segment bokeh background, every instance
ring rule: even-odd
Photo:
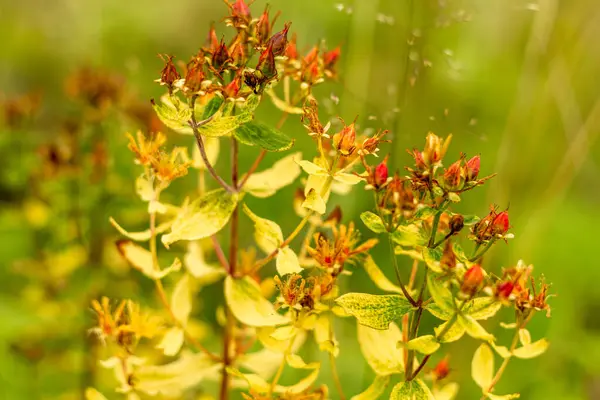
[[[552,319],[539,316],[529,326],[534,338],[545,336],[552,342],[547,354],[535,360],[513,360],[498,388],[499,393],[521,392],[522,399],[600,399],[600,271],[597,260],[597,233],[600,220],[600,144],[600,53],[597,47],[600,34],[600,8],[595,0],[318,0],[272,0],[271,8],[282,12],[279,23],[290,20],[302,52],[324,39],[330,46],[341,44],[340,80],[319,86],[315,94],[329,115],[351,120],[357,115],[361,129],[390,128],[395,142],[388,148],[393,166],[401,168],[410,162],[405,149],[423,145],[426,132],[455,135],[448,156],[481,154],[483,174],[499,174],[482,188],[465,196],[460,210],[485,216],[490,204],[509,207],[515,240],[493,247],[485,265],[496,272],[522,258],[553,283]],[[0,138],[0,399],[80,399],[82,388],[94,381],[101,388],[111,387],[111,378],[95,370],[95,360],[102,350],[89,341],[85,330],[94,324],[88,301],[100,295],[135,298],[144,304],[157,305],[150,284],[117,257],[113,243],[118,237],[107,222],[110,214],[129,226],[143,226],[144,208],[137,203],[132,182],[138,172],[131,161],[124,132],[153,127],[148,101],[164,91],[154,82],[163,64],[156,54],[169,53],[185,60],[203,45],[210,22],[220,20],[227,9],[219,0],[121,1],[36,0],[0,1],[0,104],[4,115]],[[355,394],[368,385],[373,374],[358,353],[352,320],[338,326],[342,352],[338,360],[346,394]],[[112,83],[104,92],[119,99],[109,108],[92,112],[73,91],[73,74],[86,66]],[[470,379],[470,360],[477,343],[471,339],[449,347],[453,378],[462,383],[459,399],[479,398],[477,387]],[[253,200],[252,209],[281,223],[285,233],[298,222],[291,206],[293,187],[262,203]],[[357,219],[360,212],[370,208],[371,197],[359,189],[346,197],[333,199],[343,207],[345,220]],[[214,323],[214,309],[221,300],[217,287],[204,289],[196,313]],[[306,153],[313,149],[298,120],[291,117],[283,128]],[[358,268],[346,288],[376,292]],[[281,113],[265,103],[259,115],[274,125]],[[374,255],[383,269],[389,272],[384,245]],[[253,150],[243,154],[242,165],[249,166],[257,153]],[[257,15],[266,2],[257,0],[252,8]],[[219,338],[212,334],[205,339],[217,347]],[[190,192],[182,183],[172,193]],[[499,340],[508,340],[507,334],[498,328]],[[493,321],[511,320],[508,312]],[[324,369],[321,380],[329,381],[328,370]],[[269,155],[265,164],[281,155]]]

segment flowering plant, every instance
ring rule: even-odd
[[[497,276],[484,266],[484,256],[493,244],[512,239],[508,211],[492,207],[484,218],[454,212],[453,207],[468,191],[484,184],[492,176],[480,177],[480,157],[461,156],[447,167],[443,164],[451,140],[428,133],[424,150],[410,150],[415,162],[405,177],[388,171],[387,158],[375,163],[381,142],[387,142],[387,130],[361,136],[355,122],[345,123],[335,133],[331,123],[322,124],[312,87],[337,77],[336,64],[341,52],[316,46],[303,56],[298,53],[295,35],[289,40],[289,22],[278,31],[268,8],[255,19],[244,0],[228,3],[226,23],[235,33],[227,44],[211,26],[206,45],[184,65],[177,66],[172,56],[164,56],[165,65],[158,82],[166,88],[166,94],[152,105],[159,119],[172,131],[193,137],[193,147],[166,148],[167,135],[159,133],[129,135],[129,147],[141,170],[134,187],[147,208],[149,229],[130,233],[114,219],[110,221],[123,237],[116,245],[129,264],[153,281],[165,313],[148,312],[130,299],[112,304],[107,297],[92,303],[99,323],[92,331],[113,350],[113,356],[101,364],[114,370],[120,385],[117,389],[132,399],[149,396],[177,398],[217,381],[219,399],[229,399],[233,389],[241,389],[245,399],[318,399],[347,397],[336,369],[336,358],[341,351],[332,322],[337,318],[354,318],[357,322],[357,339],[363,355],[377,376],[371,385],[353,399],[378,399],[390,385],[392,399],[453,399],[459,386],[446,380],[450,368],[446,357],[429,370],[426,364],[447,344],[468,335],[482,343],[474,354],[472,377],[482,391],[482,398],[509,399],[519,395],[498,395],[493,391],[511,358],[531,358],[542,354],[549,345],[544,338],[533,342],[526,326],[537,310],[549,313],[547,284],[532,279],[532,267],[520,261]],[[248,205],[247,198],[265,199],[303,176],[303,185],[294,198],[294,209],[301,221],[286,235],[276,222],[256,214]],[[202,342],[202,331],[211,328],[192,317],[195,297],[207,285],[221,286],[225,304],[215,316],[223,331],[220,351]],[[361,184],[374,195],[374,208],[359,215],[364,225],[381,238],[362,240],[354,222],[342,223],[340,208],[331,208],[331,193],[344,194]],[[298,115],[315,145],[315,153],[307,156],[297,152],[282,157],[270,168],[260,168],[266,153],[289,151],[295,142],[280,129],[290,115]],[[502,326],[515,331],[515,339],[508,347],[501,344],[478,322],[494,316],[503,306],[515,309],[515,321]],[[303,359],[298,351],[311,339],[329,356],[336,396],[327,385],[315,386],[322,363]],[[387,294],[341,293],[339,283],[351,276],[355,268],[363,268],[378,288]],[[162,198],[175,180],[185,180],[192,170],[197,177],[194,190],[199,193],[173,205]],[[284,114],[276,128],[255,120],[255,112],[266,98]],[[215,166],[223,142],[230,143],[230,179],[221,176]],[[241,249],[240,218],[248,218],[253,224],[254,247]],[[389,245],[390,255],[385,268],[380,268],[368,252],[381,241]],[[254,147],[260,152],[249,170],[241,173],[237,155]],[[428,334],[418,332],[424,311],[441,320],[440,325]],[[299,370],[302,378],[292,385],[281,385],[280,379],[287,368]],[[156,346],[169,361],[150,354],[142,345],[158,338]],[[410,276],[398,263],[400,255],[413,261]],[[164,250],[176,250],[183,245],[187,249],[182,261]],[[90,400],[104,397],[91,387],[86,394]],[[494,369],[494,352],[504,360],[499,369]],[[210,189],[204,175],[209,174],[217,188]],[[458,242],[461,235],[473,243],[463,246]],[[169,291],[162,282],[177,281]],[[390,272],[395,275],[395,284],[386,276]],[[276,276],[269,268],[274,263]]]

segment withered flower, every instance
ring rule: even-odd
[[[344,126],[340,132],[333,135],[333,144],[336,149],[340,155],[345,156],[350,156],[356,149],[356,136],[355,121],[349,125],[345,125],[344,121],[342,120]]]
[[[161,72],[160,84],[167,86],[170,94],[172,94],[175,82],[181,78],[180,74],[178,72],[176,67],[173,62],[174,56],[170,55],[159,55],[164,62],[165,60],[165,65]]]
[[[185,78],[185,82],[184,86],[186,90],[192,93],[196,93],[202,89],[202,83],[205,79],[205,75],[203,67],[204,65],[204,56],[197,56],[190,61],[187,66],[187,72]]]
[[[272,46],[272,50],[274,55],[278,56],[284,54],[287,44],[287,34],[292,23],[287,23],[284,25],[284,29],[278,32],[271,37],[267,43],[267,46]]]
[[[128,148],[135,154],[135,162],[140,165],[149,166],[159,156],[161,147],[166,143],[166,137],[163,133],[159,132],[148,138],[139,130],[136,134],[137,140],[130,134],[128,132],[127,136],[129,140]]]

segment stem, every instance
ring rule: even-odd
[[[343,391],[343,387],[340,380],[338,372],[334,354],[330,350],[329,357],[332,375],[332,377],[336,386],[340,400],[345,400],[346,398]],[[329,317],[330,321],[329,322],[329,339],[332,343],[334,342],[333,321],[332,315],[330,313]]]
[[[229,308],[225,306],[226,321],[223,344],[223,356],[222,354],[223,364],[222,376],[219,399],[223,400],[227,400],[230,383],[230,377],[226,369],[232,364],[233,360],[230,354],[230,349],[233,338],[233,332],[235,328],[235,321]],[[231,221],[229,259],[229,275],[235,277],[237,262],[238,243],[239,207],[236,205],[232,214]],[[238,144],[236,139],[232,137],[231,158],[231,177],[233,186],[237,188],[238,182]]]
[[[427,277],[429,269],[426,267],[424,277],[417,302],[418,308],[415,314],[411,323],[411,327],[409,335],[409,341],[416,338],[418,333],[418,330],[423,312],[423,299],[425,291],[427,284]],[[414,351],[410,350],[408,353],[408,358],[407,363],[405,368],[405,372],[406,380],[409,381],[413,379],[416,375],[413,373],[414,355]]]
[[[417,302],[413,299],[403,283],[400,273],[398,264],[396,256],[394,250],[391,234],[388,233],[388,239],[391,255],[393,260],[394,268],[399,285],[404,295],[407,299],[413,306],[418,306]]]
[[[211,121],[213,117],[211,117],[205,120],[198,122],[197,123],[194,110],[197,96],[193,96],[191,100],[191,106],[190,106],[192,110],[190,126],[191,126],[194,133],[201,156],[205,164],[208,171],[219,184],[227,191],[231,193],[236,193],[237,191],[235,187],[238,185],[234,183],[233,188],[225,182],[218,174],[214,168],[211,164],[206,153],[205,146],[201,135],[199,131],[198,132],[198,127],[203,125]]]
[[[429,249],[430,248],[434,248],[436,247],[435,243],[435,239],[437,234],[438,225],[442,214],[445,209],[446,205],[448,204],[448,200],[444,199],[444,200],[440,205],[438,211],[434,217],[431,234],[428,244]]]
[[[476,254],[471,258],[467,261],[473,262],[482,257],[491,247],[495,241],[495,239],[490,239],[486,245],[479,253],[475,252]]]

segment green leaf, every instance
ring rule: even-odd
[[[280,246],[284,239],[281,229],[278,224],[270,220],[259,217],[250,210],[246,204],[243,204],[243,211],[254,223],[254,236],[256,243],[261,250],[268,254],[269,254],[276,250]]]
[[[302,154],[298,152],[289,155],[277,161],[269,168],[251,175],[244,185],[243,190],[258,198],[265,198],[273,195],[278,190],[294,182],[301,173],[301,169],[297,161],[302,158]]]
[[[456,193],[452,192],[449,192],[448,195],[448,199],[453,202],[456,203],[460,202],[461,201],[461,197]]]
[[[383,376],[377,375],[374,380],[371,384],[365,391],[352,397],[350,400],[377,400],[382,395],[389,384],[391,376],[389,375]]]
[[[427,247],[423,247],[423,259],[427,266],[434,272],[439,274],[443,274],[444,272],[443,268],[440,265],[440,261],[442,257],[443,250],[439,248],[432,249]]]
[[[238,196],[227,192],[223,189],[217,189],[207,193],[193,202],[184,206],[173,222],[170,233],[166,234],[161,237],[162,242],[166,247],[175,242],[181,240],[196,240],[211,236],[221,230],[227,223],[233,211],[237,205]]]
[[[417,210],[413,217],[414,220],[419,220],[426,219],[430,217],[435,215],[437,211],[435,208],[425,206]]]
[[[450,320],[435,328],[434,329],[436,336],[437,340],[441,343],[447,343],[456,341],[460,339],[464,335],[465,331],[465,327],[460,322],[460,320],[450,319]],[[451,324],[449,329],[446,332],[446,326]],[[445,332],[441,338],[440,336],[443,330]]]
[[[535,342],[530,343],[514,350],[513,355],[518,358],[527,359],[534,358],[542,354],[546,351],[549,346],[549,342],[545,339],[541,339]]]
[[[234,133],[234,137],[242,143],[251,146],[258,146],[268,151],[276,152],[290,149],[293,146],[294,140],[290,138],[280,131],[259,122],[251,121],[237,128]]]
[[[377,287],[387,292],[392,292],[400,294],[403,294],[401,288],[392,283],[384,274],[381,270],[376,264],[371,256],[367,256],[363,262],[363,266],[365,270],[371,279]]]
[[[166,95],[161,97],[161,103],[152,102],[153,107],[160,120],[169,128],[176,132],[183,134],[193,135],[193,131],[188,122],[191,120],[192,112],[188,105],[182,102],[175,96]]]
[[[250,326],[272,326],[284,324],[289,320],[276,312],[272,304],[263,296],[257,283],[248,277],[237,279],[227,276],[225,280],[225,295],[227,304],[234,316],[241,322]]]
[[[402,340],[402,335],[400,330],[395,323],[390,323],[389,329],[383,330],[375,329],[365,326],[359,324],[357,328],[357,338],[363,355],[366,361],[376,374],[381,375],[387,375],[404,372],[404,367],[403,363],[404,359],[403,350],[398,348],[396,344]]]
[[[390,400],[435,400],[430,390],[426,385],[421,379],[416,379],[411,381],[406,382],[402,382],[398,384],[394,387],[390,396]]]
[[[374,295],[362,293],[348,293],[336,299],[336,303],[340,305],[347,313],[357,318],[358,322],[363,325],[376,329],[388,329],[390,323],[396,320],[408,312],[413,307],[403,296],[397,295]]]
[[[252,95],[247,98],[246,102],[238,105],[235,114],[231,115],[236,107],[233,102],[228,102],[214,114],[209,122],[198,127],[198,131],[202,135],[210,137],[218,137],[232,134],[236,129],[242,125],[252,121],[254,112],[260,101],[260,97]]]
[[[418,337],[414,339],[409,341],[406,345],[408,349],[417,351],[422,354],[429,355],[435,353],[439,349],[440,345],[436,338],[432,335],[423,335],[425,336]]]
[[[474,299],[465,306],[462,313],[469,315],[476,320],[482,320],[487,319],[494,316],[498,311],[501,307],[501,303],[492,297],[480,297]]]
[[[455,308],[452,293],[445,285],[439,276],[430,273],[427,277],[428,284],[427,288],[434,301],[440,309],[448,313],[454,314]]]
[[[415,224],[413,224],[406,226],[399,226],[397,230],[392,234],[392,238],[394,242],[402,246],[408,246],[412,247],[425,245],[427,240],[422,235],[419,229]]]
[[[489,334],[474,318],[468,315],[459,315],[458,320],[464,327],[467,334],[474,338],[483,340],[487,341],[491,341],[495,339],[493,335]]]
[[[493,379],[494,373],[494,356],[492,351],[487,344],[482,344],[475,352],[472,361],[472,377],[476,384],[485,392],[487,391]]]
[[[447,320],[451,319],[454,314],[454,313],[448,310],[442,309],[439,305],[434,302],[429,302],[425,307],[425,309],[429,311],[431,314],[440,319],[443,320],[447,321]]]
[[[202,111],[202,115],[200,119],[201,120],[205,120],[209,118],[215,114],[217,112],[224,102],[224,98],[216,95],[203,107]],[[195,111],[198,113],[198,110]]]
[[[463,225],[466,226],[471,226],[475,224],[480,221],[480,217],[479,217],[476,215],[463,215],[464,220]]]
[[[376,233],[380,233],[387,232],[383,222],[379,216],[372,212],[366,211],[361,214],[360,217],[363,222],[367,228]]]

